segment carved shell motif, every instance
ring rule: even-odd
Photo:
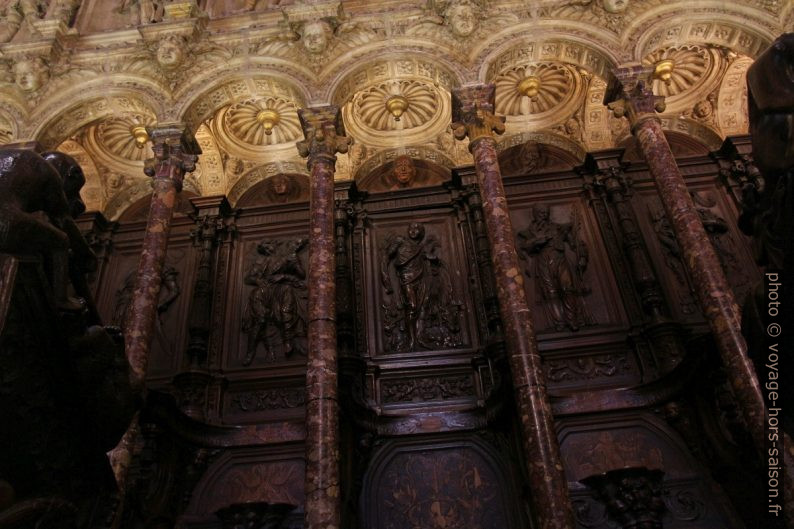
[[[371,128],[380,131],[406,130],[418,127],[430,122],[441,106],[437,103],[437,93],[425,83],[413,80],[400,80],[377,85],[359,93],[354,99],[353,104],[362,122]],[[397,120],[389,107],[389,102],[401,98],[404,102],[402,112]]]
[[[116,118],[111,118],[99,123],[97,130],[100,147],[108,153],[125,160],[138,162],[151,158],[153,154],[144,133],[145,127],[154,123],[155,119],[150,116],[139,114],[134,114]]]
[[[502,115],[517,116],[537,115],[552,111],[567,101],[568,97],[573,90],[574,80],[574,75],[571,69],[565,65],[546,63],[539,63],[531,65],[513,68],[505,72],[495,79],[496,90],[495,99],[497,113]],[[534,78],[536,94],[531,97],[521,90],[523,81]]]
[[[680,47],[670,48],[655,51],[646,57],[643,62],[649,65],[655,65],[665,60],[673,60],[673,68],[668,82],[660,80],[655,80],[653,86],[653,93],[665,97],[674,97],[687,91],[704,80],[704,75],[711,66],[711,58],[707,51],[697,46],[684,46]]]
[[[225,110],[222,123],[230,135],[249,145],[261,146],[274,145],[296,141],[302,136],[302,132],[295,105],[291,102],[280,98],[268,97],[266,98],[250,99],[233,104]]]

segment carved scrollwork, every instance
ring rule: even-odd
[[[475,392],[473,380],[471,375],[458,375],[454,376],[441,376],[421,378],[386,380],[380,382],[382,403],[386,404],[399,402],[424,401],[435,401],[474,396]]]

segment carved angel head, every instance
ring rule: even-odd
[[[322,19],[306,23],[303,27],[301,33],[303,45],[308,52],[314,54],[321,54],[326,50],[333,34],[333,30],[330,24],[326,21]]]
[[[472,34],[478,28],[478,23],[475,4],[468,0],[459,0],[451,3],[445,12],[444,17],[453,34],[460,37],[466,37]]]
[[[34,92],[44,85],[49,80],[49,69],[45,60],[39,56],[24,58],[15,63],[14,68],[15,84],[22,90],[26,92]]]
[[[610,13],[620,13],[626,10],[629,4],[629,0],[603,0],[603,5],[605,10]]]
[[[156,59],[159,65],[165,69],[173,69],[179,66],[184,61],[185,53],[186,43],[184,38],[178,35],[167,35],[159,42],[156,52]]]

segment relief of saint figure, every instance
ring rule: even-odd
[[[584,297],[591,291],[584,284],[583,277],[587,267],[589,256],[587,246],[578,236],[578,217],[575,208],[573,209],[571,223],[557,223],[550,219],[550,207],[546,204],[538,204],[532,208],[532,221],[527,229],[518,233],[519,245],[523,258],[529,260],[530,265],[525,273],[534,278],[536,287],[535,294],[542,302],[550,327],[557,331],[568,329],[575,331],[594,322],[584,306]]]
[[[266,361],[275,361],[277,350],[279,355],[288,358],[296,354],[303,354],[303,347],[300,342],[306,338],[306,314],[305,301],[306,295],[305,272],[299,253],[305,248],[308,241],[304,237],[287,240],[261,241],[257,246],[258,256],[246,273],[244,283],[256,287],[250,292],[244,312],[242,329],[248,336],[246,354],[243,360],[243,365],[250,365],[254,359],[260,346],[264,347]]]
[[[389,235],[381,252],[381,282],[386,294],[384,327],[387,338],[387,349],[391,352],[405,352],[421,350],[435,350],[460,346],[460,313],[463,305],[454,298],[448,270],[438,254],[440,244],[433,236],[425,237],[425,226],[413,221],[408,227],[406,236]]]

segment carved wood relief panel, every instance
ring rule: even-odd
[[[238,222],[239,235],[235,243],[230,270],[230,282],[227,294],[227,311],[225,325],[225,355],[223,364],[234,370],[280,365],[304,365],[306,349],[306,283],[308,248],[304,220],[306,216],[305,204],[287,209],[281,220],[288,221],[275,227],[279,214],[242,216]]]
[[[420,215],[407,212],[380,216],[370,215],[362,266],[366,278],[364,291],[358,294],[365,297],[370,352],[374,356],[429,351],[439,351],[471,347],[474,343],[473,302],[466,287],[467,263],[459,231],[452,216],[441,210]]]
[[[612,526],[607,520],[602,504],[594,501],[589,490],[577,481],[586,477],[616,468],[641,467],[664,470],[663,498],[667,509],[664,520],[664,527],[743,527],[725,502],[725,495],[702,470],[678,435],[663,422],[650,415],[623,415],[604,417],[600,421],[584,420],[562,421],[559,433],[563,462],[568,478],[575,515],[579,526],[605,529]]]
[[[625,322],[625,316],[617,296],[612,272],[597,231],[595,219],[582,200],[538,199],[534,197],[512,207],[511,215],[524,268],[526,291],[531,303],[531,309],[538,334],[578,332],[617,326]]]
[[[522,527],[513,498],[511,481],[500,461],[480,444],[463,439],[448,441],[427,441],[423,443],[392,443],[384,447],[375,458],[366,478],[361,504],[366,529],[452,529]]]
[[[758,269],[750,255],[748,239],[738,230],[736,214],[729,201],[724,190],[716,186],[710,178],[708,182],[693,180],[689,187],[693,201],[719,259],[737,301],[740,305],[759,277]],[[659,277],[674,316],[681,322],[693,323],[702,321],[702,317],[681,257],[680,248],[655,190],[643,186],[638,198],[638,220],[650,250],[654,255]]]
[[[206,472],[195,488],[184,516],[184,520],[205,521],[215,520],[214,513],[230,504],[250,502],[286,503],[298,506],[298,511],[302,510],[305,497],[303,489],[305,466],[302,456],[302,447],[292,447],[269,452],[259,449],[242,449],[228,452],[221,456]]]
[[[161,275],[162,283],[148,372],[151,379],[169,378],[179,370],[187,341],[187,327],[184,323],[187,318],[195,275],[195,252],[186,236],[189,227],[187,218],[174,224],[174,233],[170,239],[165,266]],[[104,283],[97,300],[99,314],[107,324],[122,327],[128,313],[134,287],[140,253],[140,231],[130,232],[127,225],[114,238],[114,251],[110,257],[104,279]]]

